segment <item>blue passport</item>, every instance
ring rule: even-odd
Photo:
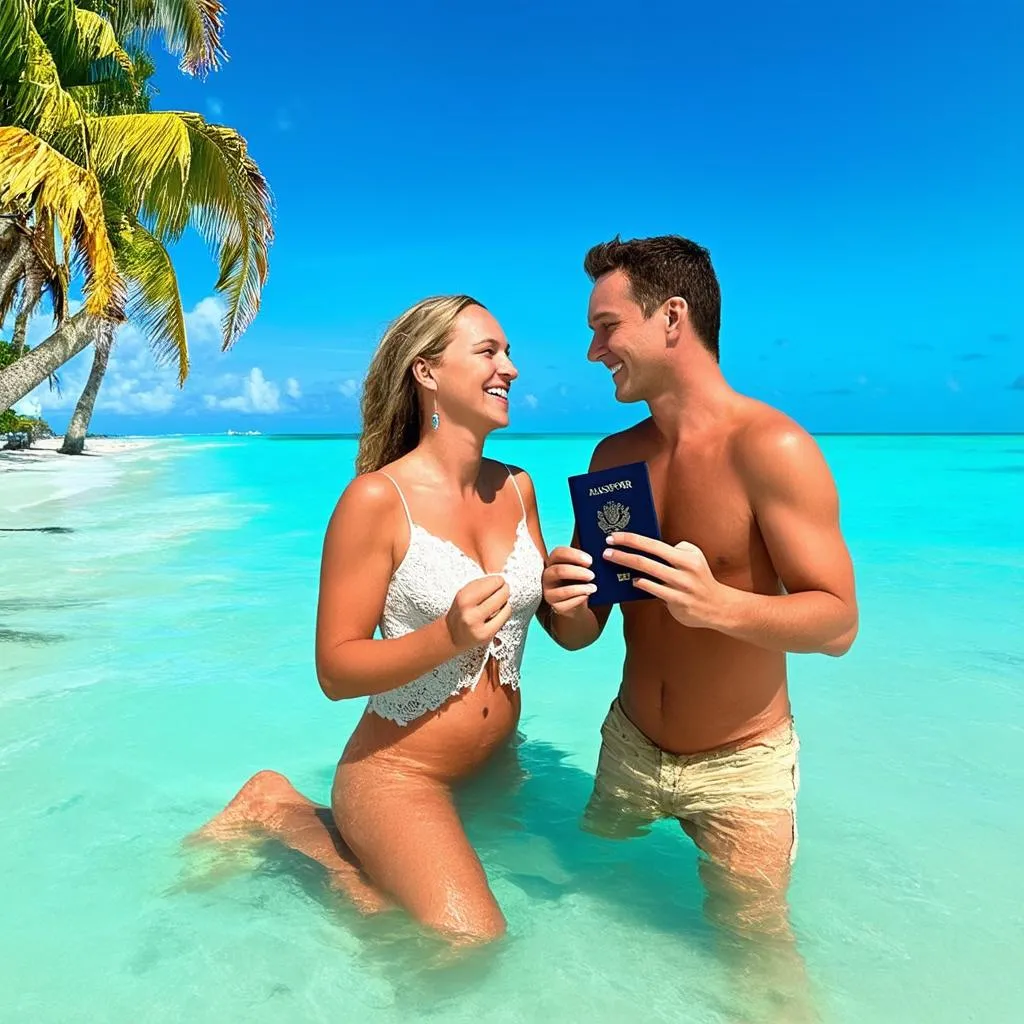
[[[570,496],[574,512],[578,546],[592,557],[597,591],[588,598],[588,605],[607,605],[652,597],[632,584],[634,576],[645,576],[605,560],[602,553],[606,548],[606,535],[618,531],[627,531],[660,540],[660,531],[646,462],[636,462],[620,466],[569,477]]]

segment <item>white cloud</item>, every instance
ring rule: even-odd
[[[42,401],[37,397],[30,396],[24,398],[13,406],[14,411],[22,415],[36,417],[41,415],[43,408]]]
[[[338,388],[339,392],[346,398],[351,398],[355,396],[359,389],[359,381],[355,378],[347,378],[339,383]]]
[[[254,411],[270,413],[278,411],[280,390],[277,385],[265,379],[261,370],[257,367],[252,369],[245,385],[246,392]]]
[[[209,296],[200,301],[185,317],[188,337],[190,344],[198,343],[220,343],[222,336],[222,321],[227,308],[224,303],[219,297]]]
[[[523,402],[529,409],[536,409],[539,404],[538,398],[534,394],[528,393],[523,396]]]
[[[225,372],[227,365],[238,366],[236,354],[224,355],[220,350],[225,303],[217,296],[205,297],[185,314],[191,353],[191,370],[184,389],[178,388],[176,360],[156,361],[148,341],[133,323],[119,328],[96,406],[97,413],[141,416],[208,409],[248,414],[275,414],[292,410],[303,397],[303,387],[299,377],[282,375],[270,380],[258,365],[245,372]],[[56,429],[76,405],[88,377],[94,355],[91,346],[57,370],[62,391],[51,390],[46,381],[18,403],[18,410],[50,418]],[[52,317],[39,315],[30,322],[28,340],[33,347],[53,333]],[[352,381],[353,394],[358,382]]]
[[[130,379],[120,379],[113,382],[105,382],[97,401],[97,409],[129,415],[143,413],[151,414],[168,412],[175,404],[178,395],[163,384],[158,384],[150,389],[140,390],[138,380]]]
[[[254,367],[243,381],[241,394],[225,398],[218,398],[212,395],[204,395],[203,402],[207,409],[220,409],[245,413],[259,413],[268,414],[280,411],[280,389],[275,382],[267,380],[259,367]]]
[[[97,409],[122,414],[157,413],[169,411],[183,397],[177,386],[176,367],[173,360],[158,365],[147,340],[133,323],[127,323],[118,330],[105,377],[97,402]],[[35,415],[73,409],[87,381],[93,357],[91,346],[57,370],[61,393],[43,383],[18,404],[18,409],[32,409]],[[215,352],[221,337],[221,321],[226,307],[220,298],[211,296],[201,300],[186,315],[186,326],[193,358],[193,370],[198,372],[206,351]],[[47,338],[55,329],[50,314],[41,314],[33,318],[29,326],[27,342],[33,347]],[[221,386],[213,386],[212,390],[238,389],[239,383],[236,375],[229,375]],[[81,307],[80,301],[72,300],[68,306],[72,312]]]

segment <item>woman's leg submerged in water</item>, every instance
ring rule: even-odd
[[[316,861],[326,869],[332,887],[348,896],[361,913],[375,913],[390,907],[390,902],[365,876],[351,851],[342,839],[333,821],[331,810],[310,800],[295,789],[284,775],[265,769],[251,777],[222,811],[190,838],[194,840],[227,841],[256,833],[274,839]]]
[[[324,865],[334,888],[345,893],[362,913],[376,913],[393,905],[386,892],[423,924],[458,945],[489,942],[505,933],[505,919],[492,894],[480,860],[467,839],[447,785],[418,774],[363,764],[339,767],[332,795],[333,810],[314,803],[297,791],[283,774],[262,770],[247,781],[224,810],[193,835],[195,840],[225,841],[254,834],[270,837]],[[339,824],[350,841],[342,840]]]
[[[448,785],[421,772],[390,765],[373,764],[365,761],[339,765],[332,793],[334,817],[357,859],[371,878],[421,923],[458,945],[480,944],[500,938],[505,932],[505,919],[492,893],[480,859],[467,838]]]

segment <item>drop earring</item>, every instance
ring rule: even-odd
[[[436,393],[433,400],[434,409],[431,418],[431,428],[436,431],[438,429],[440,421],[439,415],[437,409],[437,404]]]

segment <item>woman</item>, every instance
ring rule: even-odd
[[[323,550],[316,638],[317,673],[322,689],[331,700],[367,696],[370,700],[336,768],[329,816],[275,772],[259,772],[202,832],[219,838],[253,824],[327,866],[333,882],[366,911],[381,909],[392,898],[427,926],[458,942],[490,941],[504,933],[505,922],[453,805],[452,785],[477,770],[513,736],[520,715],[519,671],[527,627],[541,604],[541,577],[545,554],[532,483],[525,472],[481,457],[489,432],[508,423],[508,390],[517,376],[502,329],[486,309],[466,295],[425,299],[401,316],[386,331],[367,373],[356,477],[344,492],[329,523]],[[343,841],[331,835],[331,817]]]

